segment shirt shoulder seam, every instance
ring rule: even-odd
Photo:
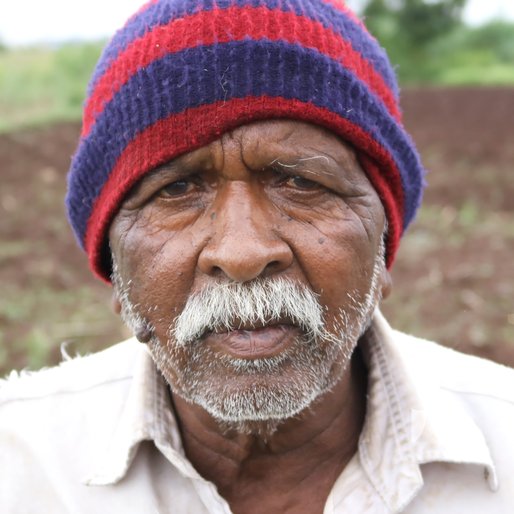
[[[449,392],[454,393],[465,395],[482,397],[499,401],[499,402],[506,403],[514,407],[514,399],[512,399],[490,393],[478,391],[472,391],[463,389],[456,387],[447,386],[441,385],[440,388]]]
[[[93,383],[80,388],[72,389],[74,388],[66,389],[67,388],[58,389],[42,394],[36,394],[18,395],[8,396],[5,398],[0,398],[0,407],[11,403],[29,401],[36,401],[54,396],[79,394],[99,387],[129,380],[133,378],[133,374],[125,376]]]

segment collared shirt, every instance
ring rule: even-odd
[[[34,373],[13,374],[0,384],[0,512],[11,514],[123,513],[230,514],[230,508],[213,484],[200,476],[185,456],[166,385],[145,346],[132,339],[94,355],[64,362],[60,366]],[[357,452],[336,481],[326,502],[324,514],[348,513],[469,514],[479,513],[512,514],[514,505],[514,370],[463,354],[392,330],[377,310],[373,323],[370,341],[364,352],[369,371],[367,413]]]

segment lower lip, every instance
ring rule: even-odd
[[[204,338],[204,343],[209,344],[214,350],[222,352],[235,358],[250,359],[269,358],[279,354],[291,346],[300,333],[299,329],[290,325],[275,325],[252,330],[235,330],[230,332],[220,333],[211,333]]]

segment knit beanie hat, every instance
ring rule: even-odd
[[[178,156],[214,141],[224,133],[249,122],[274,118],[296,119],[323,126],[353,145],[364,169],[382,201],[388,221],[386,248],[387,266],[391,266],[401,237],[420,204],[423,185],[423,170],[414,145],[402,126],[396,79],[385,52],[342,0],[152,0],[144,5],[109,42],[98,63],[90,84],[85,105],[81,138],[70,169],[66,202],[69,218],[78,240],[87,253],[93,271],[108,282],[111,270],[107,236],[110,224],[129,190],[148,172]]]

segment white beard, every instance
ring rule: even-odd
[[[364,298],[357,292],[348,293],[349,307],[341,309],[331,332],[326,330],[323,318],[323,309],[314,293],[308,288],[283,279],[260,279],[247,283],[214,283],[198,293],[190,296],[180,315],[170,322],[166,340],[162,341],[153,335],[149,343],[153,359],[174,392],[189,402],[199,405],[225,426],[244,432],[254,422],[269,422],[275,426],[282,421],[295,416],[332,388],[341,378],[359,339],[371,322],[374,310],[380,299],[379,278],[384,265],[384,248],[381,244]],[[240,359],[215,352],[199,338],[208,330],[228,331],[253,323],[267,324],[285,317],[302,329],[302,335],[287,349],[277,356],[259,359]],[[129,298],[129,289],[124,285],[113,258],[113,281],[122,305],[122,316],[126,324],[135,332],[146,322],[141,314],[143,308],[132,304]]]

